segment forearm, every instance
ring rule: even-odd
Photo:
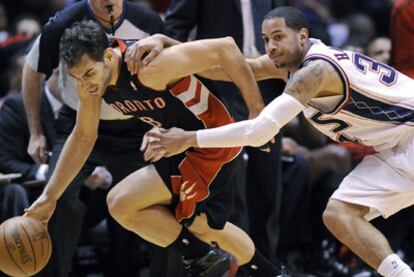
[[[242,54],[232,39],[231,38],[231,42],[229,42],[220,47],[219,51],[220,55],[219,56],[220,66],[223,70],[238,87],[246,104],[246,105],[251,113],[258,113],[264,108],[264,103],[258,87],[256,82],[253,73]]]
[[[271,102],[255,119],[243,121],[211,129],[199,130],[196,133],[196,142],[194,146],[211,148],[214,147],[225,147],[250,146],[260,146],[267,142],[276,135],[283,126],[303,110],[304,106],[302,104],[292,97],[284,94]]]
[[[86,137],[74,131],[69,137],[65,144],[61,153],[56,167],[49,181],[44,190],[44,192],[49,198],[57,200],[63,193],[78,173],[83,166],[90,154],[97,137]]]
[[[35,71],[25,64],[23,71],[22,80],[22,88],[24,104],[29,127],[30,133],[33,135],[42,135],[43,133],[40,116],[41,87],[42,79],[41,74]]]

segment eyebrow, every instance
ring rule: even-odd
[[[92,71],[93,71],[93,68],[89,68],[82,76],[82,77],[85,76]]]
[[[273,31],[269,34],[272,35],[276,33],[283,33],[283,31],[281,29],[277,29]],[[263,36],[266,34],[262,33]]]

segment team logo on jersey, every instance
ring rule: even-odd
[[[189,182],[187,181],[186,181],[181,184],[179,196],[180,196],[180,200],[181,202],[186,200],[194,198],[197,194],[197,191],[193,191],[196,184],[196,182],[195,182],[190,186],[188,186]]]

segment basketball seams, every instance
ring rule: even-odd
[[[6,223],[11,223],[9,222],[4,222],[2,225],[3,229],[3,239],[5,244],[4,244],[8,252],[10,257],[13,261],[14,263],[17,267],[23,274],[28,275],[19,265],[10,251],[8,245],[5,235],[6,234],[5,230],[4,232],[5,228]]]
[[[33,244],[32,241],[32,237],[30,236],[29,235],[27,231],[24,226],[20,223],[19,224],[21,228],[22,228],[28,239],[32,252],[33,256],[32,255],[33,259],[34,263],[33,262],[34,266],[34,272],[36,272],[37,267],[36,254],[34,250]],[[31,220],[29,221],[32,226],[33,222]]]

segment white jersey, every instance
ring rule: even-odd
[[[304,111],[306,118],[319,130],[332,139],[339,142],[348,141],[361,143],[368,146],[372,146],[378,151],[393,147],[410,137],[414,134],[414,80],[401,73],[389,66],[378,62],[361,54],[350,51],[345,51],[327,46],[318,40],[311,39],[312,46],[305,57],[303,63],[312,60],[323,60],[329,63],[335,68],[343,83],[343,95],[316,98],[312,99],[309,105]]]

